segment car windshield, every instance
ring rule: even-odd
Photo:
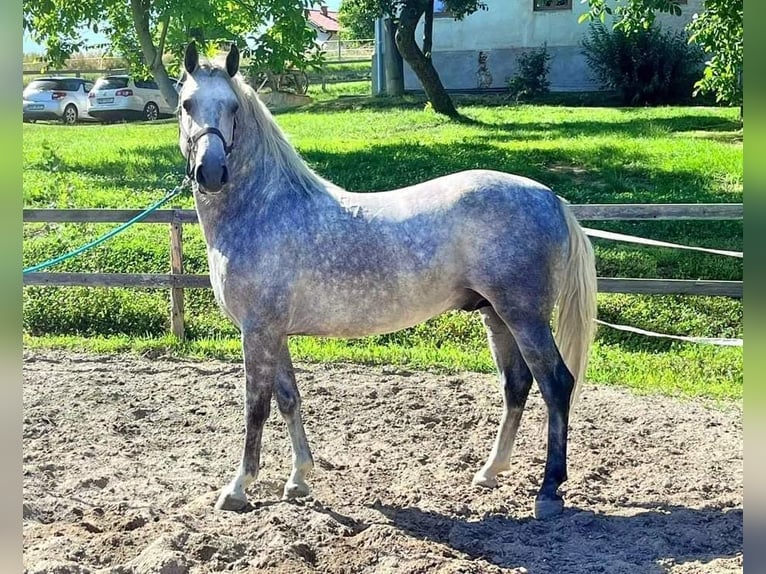
[[[80,84],[80,80],[52,79],[37,79],[29,83],[26,89],[30,91],[34,90],[39,91],[78,91]]]
[[[126,88],[128,84],[128,79],[123,77],[105,77],[107,78],[102,78],[97,81],[93,89],[117,89]]]

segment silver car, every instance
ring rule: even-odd
[[[64,77],[41,77],[31,81],[23,91],[23,121],[50,120],[58,120],[71,126],[82,119],[92,119],[87,112],[88,94],[94,85],[91,81],[80,78]]]
[[[125,75],[110,75],[97,80],[88,97],[88,113],[99,120],[110,121],[129,119],[140,119],[148,121],[153,121],[163,117],[168,117],[174,115],[174,109],[169,106],[161,93],[157,84],[154,80],[138,80]]]

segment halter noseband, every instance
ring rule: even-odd
[[[199,139],[203,136],[208,134],[212,134],[218,137],[222,143],[226,157],[228,157],[234,148],[234,133],[236,129],[236,119],[234,117],[232,131],[232,142],[227,145],[226,140],[222,132],[217,127],[206,127],[195,134],[187,137],[186,173],[188,177],[193,175],[193,157],[196,158],[197,144]],[[181,126],[179,120],[179,131],[181,131]]]

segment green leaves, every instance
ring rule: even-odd
[[[698,43],[710,55],[703,78],[695,85],[699,93],[709,92],[715,93],[717,101],[738,105],[742,105],[743,38],[743,0],[706,0],[706,10],[692,21],[688,28],[691,33],[691,40]]]
[[[698,44],[710,57],[706,64],[703,77],[696,85],[695,94],[708,92],[716,94],[716,101],[737,105],[742,104],[743,34],[743,0],[704,0],[704,10],[699,14],[695,14],[687,29],[690,34],[690,41]],[[676,0],[580,0],[589,5],[589,11],[578,18],[578,22],[599,18],[603,23],[606,14],[613,14],[616,18],[613,28],[621,30],[629,36],[642,30],[649,30],[655,21],[656,13],[666,13],[678,16],[682,14],[682,8]]]
[[[382,12],[376,0],[343,0],[340,6],[339,13],[339,19],[343,30],[342,34],[344,39],[368,39],[374,37],[374,21]]]
[[[243,50],[243,54],[251,60],[250,64],[251,72],[267,70],[277,73],[281,73],[290,68],[304,69],[321,63],[322,56],[314,44],[315,32],[308,26],[302,6],[305,2],[281,1],[268,3],[265,15],[271,24],[255,32],[251,29],[250,33],[242,32],[249,40],[249,46]]]
[[[305,67],[307,53],[313,45],[314,36],[306,21],[304,10],[320,2],[311,0],[129,0],[79,0],[73,3],[66,0],[24,0],[22,26],[35,40],[46,45],[49,65],[60,66],[71,54],[89,47],[80,32],[84,27],[104,33],[110,40],[109,50],[128,58],[133,72],[142,75],[152,72],[157,76],[155,65],[163,66],[156,54],[173,54],[169,68],[176,70],[185,44],[192,38],[208,48],[236,40],[244,48],[244,37],[251,37],[252,56],[256,64],[266,66],[276,71],[287,66]],[[149,38],[142,35],[147,30]]]

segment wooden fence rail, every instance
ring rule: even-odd
[[[110,287],[169,288],[171,295],[171,331],[179,338],[184,338],[184,308],[183,293],[185,288],[210,288],[209,276],[183,273],[183,225],[198,223],[196,211],[188,209],[165,209],[150,213],[141,223],[168,224],[170,229],[171,258],[169,274],[146,273],[142,274],[52,272],[26,273],[23,278],[24,285]],[[644,220],[741,220],[743,216],[743,204],[583,204],[570,206],[579,220]],[[743,293],[743,281],[620,278],[598,277],[599,292],[616,293],[707,295],[741,298]],[[119,223],[127,221],[139,214],[141,210],[105,209],[24,209],[23,218],[24,223]]]

